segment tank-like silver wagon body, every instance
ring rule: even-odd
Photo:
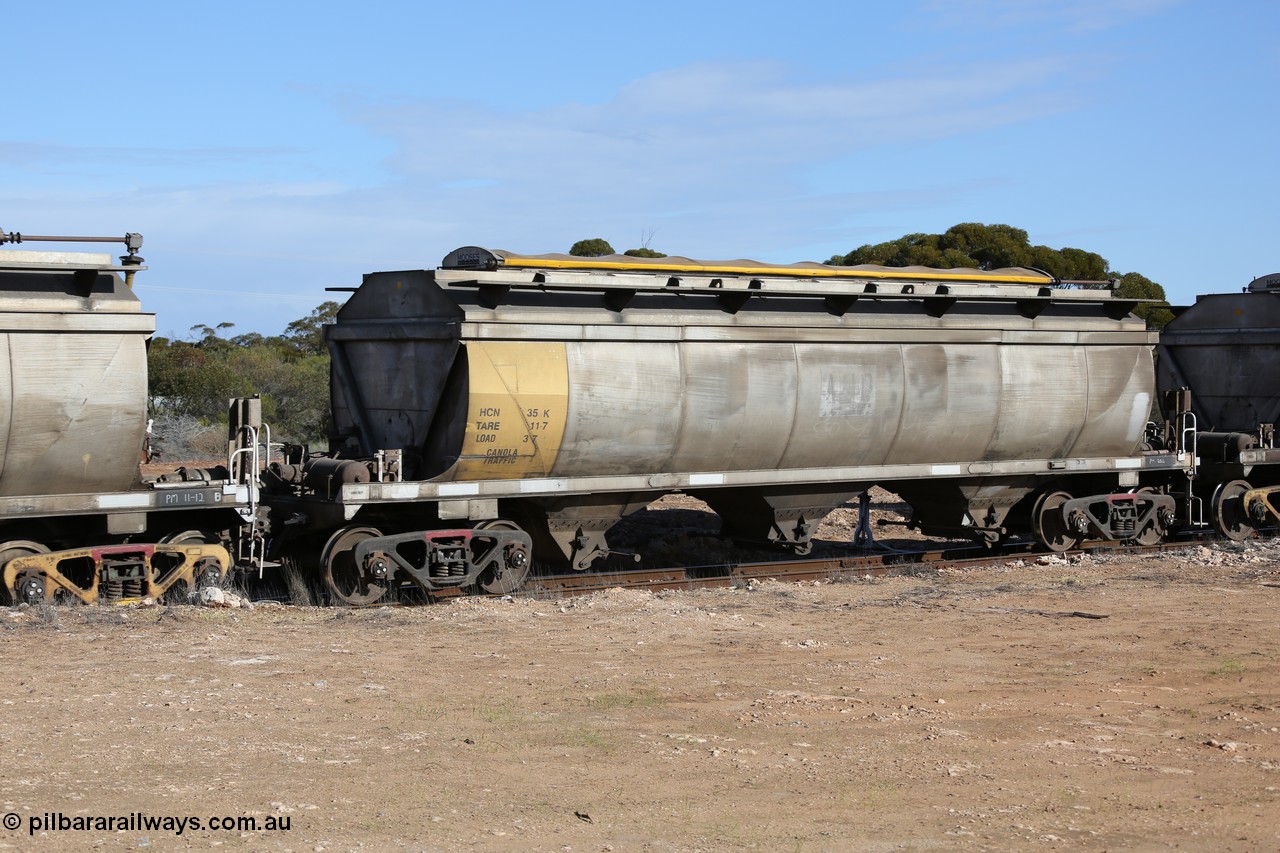
[[[133,270],[115,265],[110,254],[42,252],[0,250],[0,361],[0,496],[79,494],[126,490],[138,481],[138,465],[146,427],[147,401],[146,339],[154,330],[154,316],[141,311],[139,301],[119,274]]]
[[[335,427],[357,453],[402,447],[407,477],[444,483],[438,494],[489,495],[467,482],[520,481],[549,513],[551,531],[567,554],[605,550],[596,532],[665,491],[680,489],[701,495],[721,514],[730,533],[802,544],[826,511],[875,482],[898,489],[933,527],[998,526],[1012,507],[1053,471],[1107,470],[1107,459],[1132,456],[1142,441],[1153,395],[1152,338],[1127,304],[1104,290],[1063,289],[1041,272],[859,268],[657,259],[521,256],[471,247],[451,253],[439,270],[371,273],[329,327]],[[550,482],[575,493],[574,478],[591,478],[595,496],[547,496],[540,491]],[[952,477],[951,487],[911,496],[911,481]]]

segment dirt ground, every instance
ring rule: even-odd
[[[976,571],[657,594],[624,589],[571,600],[460,600],[431,607],[342,610],[260,604],[252,610],[186,607],[0,608],[0,634],[7,674],[0,689],[2,850],[138,849],[496,851],[1276,850],[1280,834],[1280,543],[1248,546],[1193,547],[1175,556],[1035,561]],[[210,817],[256,820],[257,829],[210,829]],[[141,819],[170,818],[170,828],[145,828]]]

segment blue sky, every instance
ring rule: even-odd
[[[370,270],[434,267],[449,250],[468,243],[532,253],[565,250],[579,238],[602,236],[620,251],[644,243],[670,254],[783,262],[816,260],[912,232],[939,232],[959,222],[1005,223],[1026,229],[1034,243],[1096,251],[1119,273],[1137,271],[1162,284],[1173,302],[1242,287],[1253,277],[1280,270],[1277,159],[1280,116],[1280,1],[1266,0],[908,0],[904,2],[676,3],[244,3],[67,2],[5,9],[6,77],[0,121],[0,228],[32,234],[145,234],[139,293],[162,334],[187,338],[194,323],[235,322],[232,332],[275,333]]]

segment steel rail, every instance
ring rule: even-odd
[[[1052,556],[1068,559],[1074,556],[1096,554],[1151,554],[1183,550],[1202,540],[1145,546],[1125,545],[1118,542],[1094,542],[1085,547],[1059,553],[1038,548],[1032,543],[1020,543],[989,551],[971,546],[875,554],[654,569],[591,571],[581,573],[535,576],[519,591],[502,595],[479,593],[483,597],[536,600],[575,597],[612,589],[640,589],[652,591],[739,587],[754,581],[773,580],[792,583],[842,578],[902,576],[943,570],[968,571],[1002,565],[1016,559]],[[471,595],[460,590],[450,590],[431,595],[429,601],[442,601]]]

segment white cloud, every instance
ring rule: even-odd
[[[400,146],[391,167],[406,177],[438,181],[498,181],[512,185],[550,177],[594,184],[604,181],[649,185],[656,180],[683,184],[692,177],[710,183],[725,169],[749,165],[777,170],[890,142],[954,135],[1055,114],[1073,104],[1068,85],[1076,73],[1065,59],[1036,58],[989,63],[895,79],[852,80],[837,85],[794,80],[783,65],[772,63],[699,64],[647,76],[624,87],[612,101],[596,105],[569,104],[535,112],[505,113],[475,104],[438,100],[391,107],[371,107],[352,117],[377,134],[394,138]]]
[[[557,239],[627,223],[626,231],[653,226],[692,237],[705,249],[709,230],[737,236],[737,245],[784,244],[840,221],[868,188],[855,177],[816,193],[802,181],[807,168],[884,146],[930,142],[1036,120],[1071,110],[1080,104],[1078,65],[1063,58],[1038,56],[919,71],[913,75],[809,83],[778,62],[701,63],[651,74],[624,86],[612,100],[597,104],[563,104],[537,111],[507,112],[468,102],[436,100],[393,106],[368,106],[351,114],[372,133],[393,140],[398,148],[389,165],[400,181],[347,199],[360,207],[403,206],[436,223],[436,234],[454,234],[453,223],[467,223],[472,231],[505,233],[502,243],[542,233],[541,250],[558,222],[565,231]]]

